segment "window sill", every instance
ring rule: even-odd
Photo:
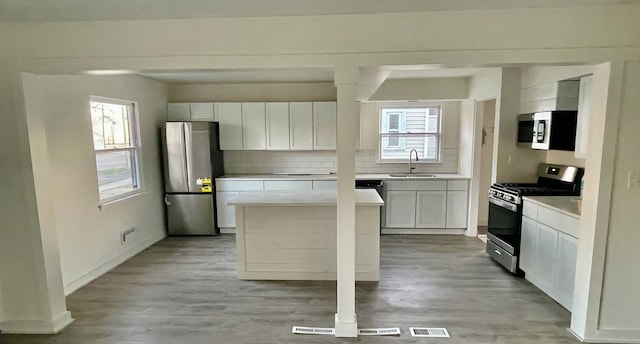
[[[129,194],[117,199],[98,204],[97,208],[101,211],[103,211],[112,208],[118,205],[125,204],[137,199],[141,196],[148,194],[150,192],[142,191],[137,191],[137,192]]]
[[[409,164],[409,160],[377,160],[376,163],[383,164],[402,164],[404,165]],[[419,164],[417,165],[426,164],[442,164],[443,162],[444,161],[438,160],[420,160],[416,162],[415,160],[412,160],[411,164]]]

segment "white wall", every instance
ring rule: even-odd
[[[42,159],[48,159],[49,173],[51,184],[47,190],[36,190],[39,196],[49,193],[54,205],[53,225],[57,228],[57,234],[65,293],[68,294],[164,236],[165,230],[163,221],[161,159],[159,143],[159,129],[166,118],[166,86],[162,83],[140,77],[128,76],[112,77],[72,76],[39,76],[26,74],[24,78],[25,99],[27,116],[33,121],[43,122],[48,150]],[[98,209],[99,199],[92,131],[88,102],[91,95],[136,101],[138,105],[142,152],[142,179],[144,192],[138,196]],[[120,232],[132,227],[136,227],[136,234],[133,240],[125,245],[120,244]]]
[[[517,146],[517,117],[520,113],[520,100],[521,68],[505,68],[502,73],[501,92],[496,105],[498,109],[496,119],[496,124],[494,129],[497,142],[494,148],[494,157],[497,157],[494,167],[496,175],[495,182],[535,182],[537,179],[536,173],[538,164],[545,161],[546,151],[539,151]]]
[[[640,305],[640,279],[637,272],[640,271],[640,256],[638,252],[640,245],[640,232],[638,228],[640,221],[640,214],[638,206],[640,202],[640,189],[627,189],[628,172],[633,171],[640,171],[640,162],[638,151],[640,144],[640,117],[637,112],[640,107],[640,99],[637,92],[640,88],[640,62],[625,62],[621,98],[618,137],[615,152],[615,162],[611,195],[609,233],[606,250],[607,254],[604,269],[604,280],[602,294],[602,306],[600,318],[600,328],[613,330],[622,329],[634,330],[640,340],[640,317],[638,313]]]
[[[466,99],[468,96],[468,91],[470,78],[466,77],[458,78],[431,78],[409,79],[387,79],[370,98],[369,101],[398,100],[435,100],[440,99],[444,100],[461,99]]]

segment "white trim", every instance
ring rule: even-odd
[[[382,228],[381,234],[417,234],[421,235],[422,234],[433,234],[456,235],[462,235],[466,233],[466,229],[462,229],[456,228],[457,229],[437,228]]]
[[[220,227],[220,233],[223,234],[234,234],[235,236],[235,227]]]
[[[67,296],[101,276],[124,262],[134,256],[166,237],[166,233],[162,233],[136,245],[130,249],[115,257],[98,267],[92,270],[70,282],[64,285],[64,290],[65,296]]]
[[[52,321],[40,320],[9,320],[0,322],[0,332],[7,334],[55,334],[65,328],[74,321],[69,311],[65,311]]]
[[[102,211],[113,207],[136,199],[140,196],[145,195],[150,193],[145,191],[141,189],[137,189],[128,193],[120,195],[116,199],[108,201],[103,203],[99,203],[98,206],[99,210]]]

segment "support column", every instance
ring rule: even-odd
[[[335,73],[335,83],[337,90],[337,163],[338,190],[337,197],[337,312],[335,316],[335,337],[357,337],[357,319],[355,311],[355,155],[356,139],[359,130],[358,125],[359,107],[356,101],[359,70],[356,66],[348,68],[336,68]]]
[[[56,333],[72,321],[70,313],[66,309],[54,217],[54,206],[49,189],[48,159],[44,118],[33,118],[30,122],[25,108],[21,74],[13,70],[0,70],[0,78],[3,82],[0,86],[0,156],[2,175],[0,180],[0,330],[4,333]]]

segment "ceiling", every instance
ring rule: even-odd
[[[333,69],[323,68],[292,68],[290,69],[239,69],[168,71],[148,71],[136,73],[154,79],[169,83],[257,83],[292,82],[334,82]],[[435,78],[458,77],[469,77],[477,73],[482,68],[436,68],[425,66],[395,66],[387,79]]]
[[[470,10],[489,9],[509,9],[555,7],[598,6],[638,3],[640,0],[472,0],[320,0],[139,0],[0,0],[0,22],[78,21],[126,20],[145,19],[176,19],[199,18],[246,17],[353,14],[392,13],[409,12]]]

